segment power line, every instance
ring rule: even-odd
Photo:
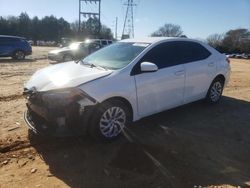
[[[91,18],[92,17],[96,18],[97,17],[99,21],[99,33],[101,29],[101,0],[79,0],[79,26],[78,31],[81,32],[81,29],[82,17],[87,17]],[[83,11],[83,2],[85,2],[85,4],[90,4],[95,3],[98,8],[98,12],[96,11],[97,12],[92,11],[92,8],[91,11]]]
[[[129,38],[134,38],[134,8],[137,4],[134,3],[133,0],[127,0],[127,3],[123,4],[127,6],[125,19],[123,29],[122,35],[122,39]]]

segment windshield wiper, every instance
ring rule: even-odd
[[[90,68],[95,68],[93,67],[98,68],[104,70],[109,70],[105,67],[99,66],[92,63],[85,62],[81,61],[83,62],[82,65],[86,65],[92,67]]]
[[[81,59],[77,60],[74,60],[74,61],[77,65],[80,61],[81,62],[83,61]]]

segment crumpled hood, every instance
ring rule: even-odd
[[[38,91],[45,91],[64,88],[70,87],[74,87],[79,85],[108,75],[112,73],[112,71],[110,70],[104,70],[93,67],[93,68],[83,65],[79,64],[81,63],[76,64],[75,62],[66,62],[68,63],[63,63],[55,65],[50,66],[37,71],[26,84],[24,88],[30,89],[34,87]]]

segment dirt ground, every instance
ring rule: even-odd
[[[35,135],[29,132],[23,120],[23,113],[25,109],[25,100],[22,96],[23,85],[36,70],[49,65],[46,55],[51,48],[34,48],[33,56],[22,62],[15,62],[10,59],[0,59],[0,184],[0,188],[11,187],[69,187],[104,188],[131,187],[137,188],[141,187],[164,188],[215,187],[250,187],[250,60],[239,60],[231,59],[232,73],[230,82],[224,92],[224,96],[219,104],[210,106],[201,101],[155,115],[135,123],[128,128],[122,138],[112,143],[103,143],[94,141],[86,136],[69,138],[46,138]]]

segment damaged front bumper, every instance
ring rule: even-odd
[[[24,114],[24,119],[30,129],[34,132],[38,134],[42,134],[56,136],[83,135],[86,132],[88,123],[94,109],[97,103],[95,99],[92,98],[85,93],[80,90],[76,89],[69,89],[67,90],[60,90],[45,92],[27,91],[26,89],[24,93],[27,99],[27,110]]]

